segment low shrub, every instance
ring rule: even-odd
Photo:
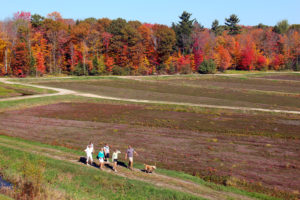
[[[84,66],[80,61],[76,66],[73,73],[74,75],[79,76],[88,75],[88,73],[87,66]]]
[[[22,177],[22,181],[18,182],[22,184],[19,184],[20,188],[21,194],[20,192],[20,197],[24,197],[27,199],[33,199],[37,197],[41,197],[45,192],[45,187],[43,183],[44,181],[45,161],[39,160],[35,162],[29,161],[29,159],[25,158],[24,161],[21,171]]]
[[[181,67],[180,70],[180,74],[191,74],[192,73],[192,69],[191,69],[190,65],[185,65]]]
[[[121,67],[116,65],[114,66],[113,66],[112,70],[112,74],[115,75],[130,75],[130,69],[129,69],[126,67]]]
[[[210,60],[205,60],[203,61],[198,69],[198,72],[202,74],[214,74],[216,71],[216,65],[212,59],[208,59]]]
[[[298,63],[297,63],[293,66],[293,70],[296,71],[300,71],[300,64]]]
[[[156,70],[158,74],[162,74],[166,73],[167,65],[165,64],[161,64],[157,66],[156,65]]]

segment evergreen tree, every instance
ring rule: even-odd
[[[227,27],[229,31],[228,34],[231,35],[236,35],[241,33],[241,27],[238,26],[238,24],[240,21],[238,17],[236,16],[238,15],[233,14],[229,17],[231,18],[225,18],[225,24]]]
[[[289,27],[288,21],[287,20],[283,20],[279,22],[278,22],[276,26],[274,27],[273,31],[279,34],[284,34],[288,31]]]
[[[45,17],[40,16],[42,15],[35,14],[31,16],[31,23],[34,28],[38,28],[38,27],[42,26],[44,18]]]
[[[219,26],[219,21],[218,20],[214,20],[211,27],[212,32],[217,36],[222,34],[223,30],[222,26]]]
[[[189,12],[184,11],[180,17],[179,16],[180,20],[178,24],[174,24],[173,22],[172,27],[173,29],[176,34],[176,38],[177,42],[176,43],[179,50],[184,54],[189,54],[191,51],[192,40],[191,35],[193,28],[194,19],[191,20],[190,18],[192,14],[188,13]]]

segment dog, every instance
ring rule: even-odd
[[[156,166],[152,166],[150,165],[144,164],[145,168],[144,169],[146,173],[152,173],[156,168]]]

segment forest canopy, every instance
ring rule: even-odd
[[[218,20],[213,21],[211,28],[204,28],[197,20],[192,18],[192,14],[184,11],[177,21],[173,23],[171,27],[165,25],[144,23],[137,21],[127,21],[121,18],[112,20],[105,18],[100,19],[92,18],[81,20],[65,19],[57,11],[44,16],[21,11],[14,14],[12,18],[0,22],[0,75],[30,76],[41,76],[45,74],[92,75],[114,74],[119,75],[140,75],[163,74],[186,73],[201,72],[200,67],[204,61],[212,66],[216,66],[216,70],[223,71],[228,69],[243,70],[300,70],[300,28],[299,24],[289,25],[288,20],[282,20],[272,27],[261,24],[254,26],[247,26],[241,25],[238,16],[233,14],[224,20],[224,25],[220,25]]]

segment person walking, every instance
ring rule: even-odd
[[[92,145],[89,144],[85,150],[84,150],[86,153],[86,164],[89,165],[89,161],[90,161],[92,165],[93,162],[93,158],[92,155],[93,149]]]
[[[92,153],[94,153],[94,146],[92,142],[90,140],[89,145],[90,145],[92,149]]]
[[[104,153],[104,149],[102,147],[98,154],[97,158],[98,158],[100,163],[99,168],[100,166],[100,170],[102,170],[104,165],[104,157],[105,157]]]
[[[113,169],[116,173],[117,171],[117,166],[118,158],[118,154],[122,153],[118,150],[115,150],[112,155]]]
[[[105,144],[104,148],[103,146],[105,158],[105,162],[108,162],[109,163],[110,152],[110,148],[108,144]]]
[[[134,155],[138,156],[138,153],[130,146],[132,145],[129,145],[125,155],[125,159],[126,161],[128,156],[129,161],[128,166],[130,170],[133,170],[133,155],[136,154]]]

